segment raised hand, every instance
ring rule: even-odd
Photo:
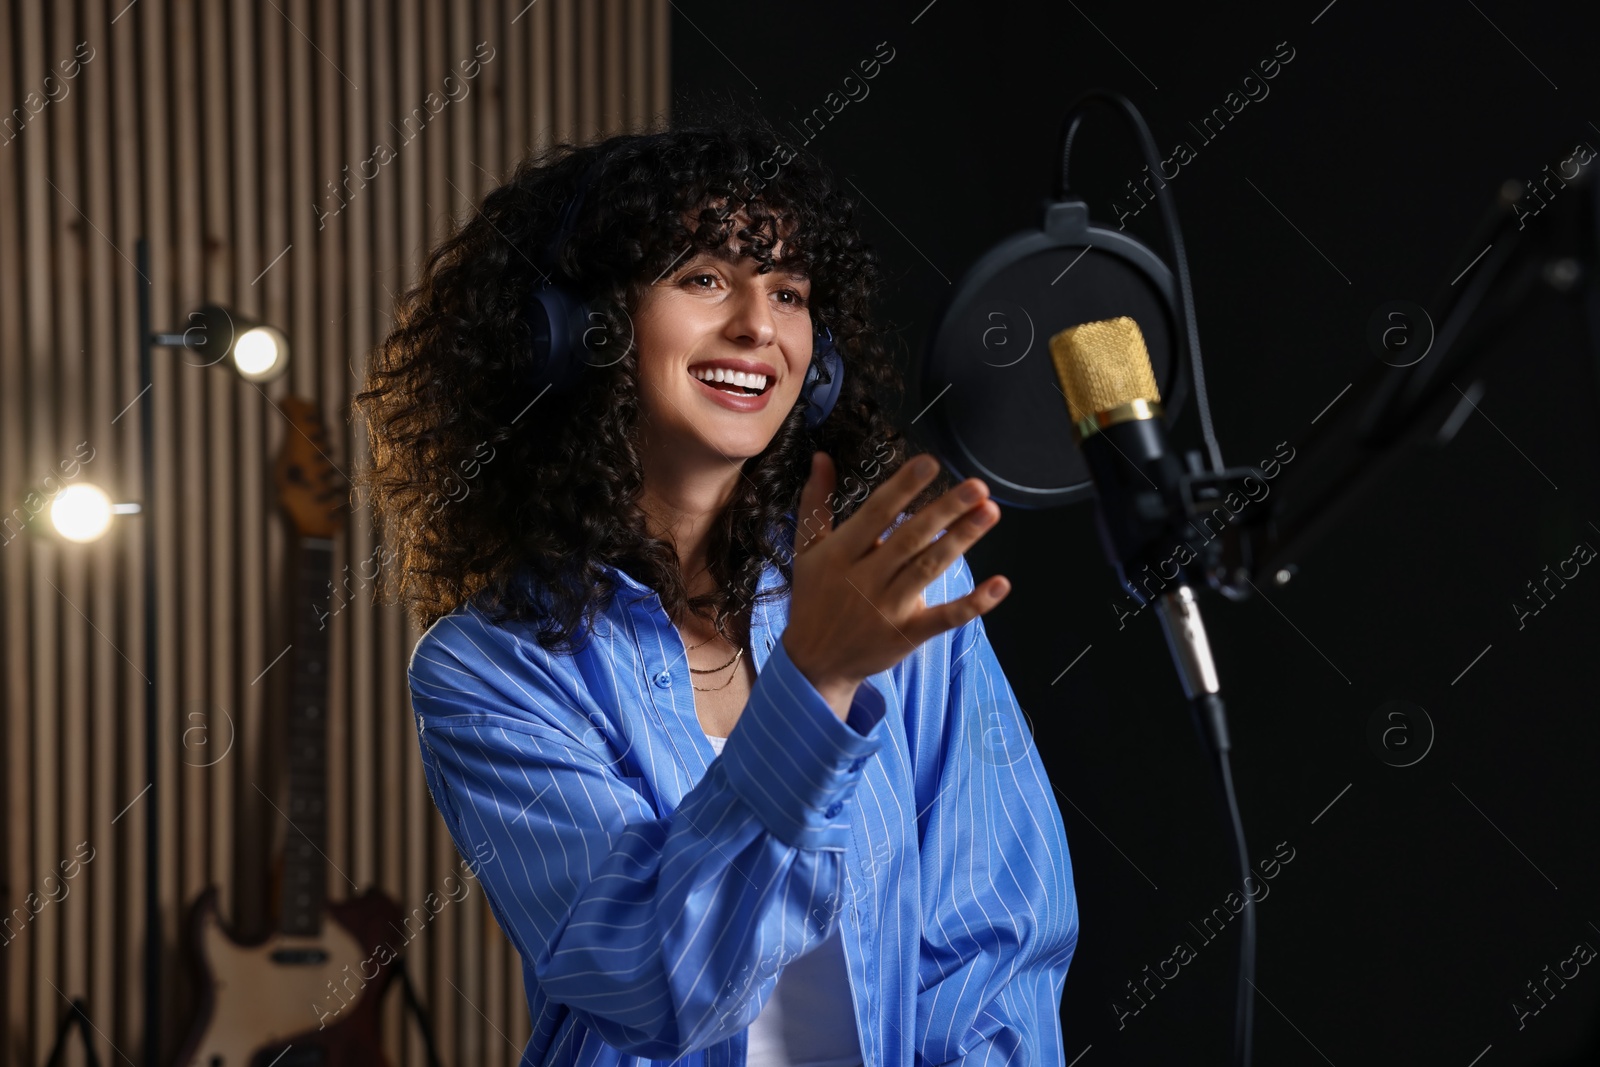
[[[997,605],[1010,590],[1010,582],[1000,575],[978,584],[969,595],[929,608],[922,591],[994,525],[1001,513],[981,479],[967,479],[916,513],[885,537],[880,536],[938,472],[938,462],[928,453],[912,458],[874,491],[836,530],[826,501],[837,480],[833,462],[826,453],[817,452],[799,502],[789,622],[781,639],[790,659],[842,719],[846,716],[856,688],[866,677],[892,667],[931,637],[960,626]]]

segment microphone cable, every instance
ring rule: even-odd
[[[1165,181],[1159,182],[1156,193],[1162,224],[1172,254],[1179,286],[1179,299],[1192,368],[1201,431],[1214,472],[1221,474],[1225,466],[1213,426],[1205,382],[1189,272],[1174,201]],[[1189,703],[1193,722],[1210,754],[1221,790],[1224,810],[1233,837],[1242,887],[1251,876],[1249,856],[1231,768],[1231,748],[1221,696],[1215,693],[1197,693]],[[1159,174],[1159,154],[1151,133],[1141,114],[1127,97],[1110,89],[1092,89],[1079,96],[1069,107],[1061,128],[1059,173],[1055,190],[1057,201],[1071,196],[1069,175],[1071,153],[1085,109],[1092,103],[1105,103],[1119,112],[1134,129],[1146,166]],[[1257,936],[1256,903],[1247,893],[1242,919],[1233,1041],[1235,1067],[1250,1067],[1252,1053],[1254,980]]]

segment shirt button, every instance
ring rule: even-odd
[[[423,715],[418,714],[417,719],[419,732],[425,731],[425,720]]]
[[[670,671],[664,670],[657,674],[654,679],[655,684],[659,687],[664,688],[670,687],[672,678]]]
[[[842,803],[836,801],[828,806],[824,812],[825,817],[831,819],[835,817],[841,812],[843,807]]]

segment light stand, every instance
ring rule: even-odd
[[[136,267],[138,275],[139,380],[142,513],[146,520],[143,539],[143,616],[146,689],[144,736],[148,790],[145,825],[145,1021],[144,1060],[147,1067],[161,1067],[161,932],[159,856],[161,760],[159,744],[156,639],[156,541],[154,523],[154,440],[152,355],[155,347],[203,348],[234,356],[235,369],[248,380],[263,381],[282,373],[287,361],[287,346],[281,332],[237,318],[219,306],[209,305],[192,315],[200,324],[182,333],[157,333],[152,330],[150,259],[147,238],[139,237],[136,247]],[[270,360],[245,365],[238,342],[259,331],[261,338],[277,347]],[[226,327],[226,344],[215,334]]]

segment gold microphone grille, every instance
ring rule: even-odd
[[[1131,317],[1122,316],[1066,328],[1050,338],[1050,349],[1057,375],[1068,403],[1070,416],[1074,424],[1085,418],[1140,399],[1159,403],[1160,396],[1145,343],[1137,323]]]

